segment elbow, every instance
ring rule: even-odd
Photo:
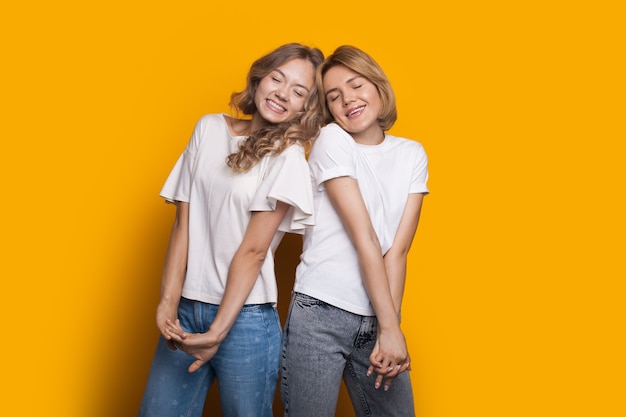
[[[382,247],[379,240],[377,235],[375,231],[372,229],[368,235],[369,239],[374,246],[379,250],[382,250]]]
[[[263,264],[265,261],[267,257],[267,251],[262,251],[264,252],[259,251],[255,251],[252,256],[253,256],[256,261],[260,264]]]
[[[393,245],[385,255],[385,259],[406,260],[407,258],[410,250],[410,246],[394,247]]]
[[[247,249],[239,254],[250,263],[257,263],[261,266],[267,258],[268,254],[267,248],[262,248],[252,247]]]

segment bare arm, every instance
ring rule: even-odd
[[[157,311],[156,323],[161,333],[168,341],[168,345],[173,349],[174,347],[170,340],[170,336],[166,331],[166,320],[174,321],[177,317],[177,310],[182,291],[187,266],[189,204],[184,202],[176,202],[176,216],[172,227],[162,275],[161,296]]]
[[[168,332],[174,340],[178,343],[180,348],[197,359],[189,368],[189,372],[194,372],[213,357],[219,346],[236,320],[255,283],[277,229],[289,209],[289,205],[279,201],[274,211],[265,211],[253,212],[242,242],[232,260],[230,266],[224,295],[215,318],[208,331],[202,334],[187,334],[175,323],[169,322]]]
[[[398,316],[400,315],[406,277],[407,257],[416,232],[420,216],[424,194],[410,194],[392,246],[384,257],[384,262],[389,282],[391,293]]]
[[[399,324],[398,316],[392,295],[390,285],[379,242],[360,192],[357,181],[348,177],[340,177],[326,181],[325,186],[329,197],[357,251],[364,285],[368,294],[377,318],[379,328],[378,347],[378,353],[369,358],[381,370],[392,368],[394,369],[408,361],[408,352],[405,339]]]
[[[399,225],[392,246],[383,257],[392,296],[398,317],[400,317],[403,296],[406,278],[407,257],[418,225],[421,209],[424,194],[410,194],[408,199]],[[390,373],[388,374],[378,374],[375,385],[378,387],[382,384],[384,378],[384,389],[388,391],[396,375]],[[409,356],[400,370],[401,372],[410,369],[410,358]],[[370,367],[369,372],[373,372],[373,367]]]

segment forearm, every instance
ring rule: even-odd
[[[237,318],[257,279],[265,256],[261,256],[253,251],[239,250],[233,258],[227,280],[225,291],[216,316],[211,326],[210,330],[220,342],[225,338]]]
[[[176,219],[172,227],[170,238],[166,255],[162,274],[161,293],[161,302],[168,303],[172,302],[177,303],[181,295],[187,266],[188,252],[188,220],[187,222],[188,207],[188,203],[178,203]]]
[[[398,317],[400,317],[406,279],[406,267],[407,263],[405,255],[398,254],[391,251],[387,254],[386,254],[384,258],[385,267],[389,283],[391,295]]]
[[[392,329],[399,326],[397,316],[392,298],[379,240],[373,227],[366,207],[361,196],[356,180],[346,177],[341,177],[329,180],[325,184],[327,193],[349,236],[357,251],[358,258],[363,282],[381,329]]]
[[[418,226],[423,198],[423,194],[411,194],[407,200],[406,206],[392,246],[387,252],[384,257],[385,268],[386,268],[390,289],[398,315],[400,314],[406,279],[407,267],[407,258]]]
[[[362,280],[377,318],[379,325],[383,330],[393,328],[398,326],[398,316],[395,308],[384,262],[381,253],[380,247],[377,240],[370,243],[368,241],[358,244],[357,248],[362,275]]]
[[[289,209],[289,205],[279,201],[274,211],[252,213],[244,238],[233,258],[230,265],[224,294],[217,313],[210,330],[219,341],[223,340],[230,330],[253,288],[268,254],[269,248],[280,223]]]

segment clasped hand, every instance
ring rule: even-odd
[[[401,339],[394,342],[379,335],[371,354],[369,358],[371,364],[368,369],[367,376],[370,376],[376,372],[375,388],[378,389],[382,384],[384,391],[388,391],[394,379],[401,373],[405,371],[410,371],[410,357],[407,350],[404,336],[400,333]]]
[[[168,345],[173,349],[178,349],[197,359],[189,366],[188,371],[191,373],[196,371],[213,357],[219,348],[221,342],[212,334],[210,329],[205,333],[187,333],[181,328],[179,320],[173,322],[167,318],[164,333],[164,337],[169,341]]]

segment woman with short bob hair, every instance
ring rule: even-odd
[[[389,130],[393,125],[397,119],[397,115],[395,94],[389,80],[379,65],[369,55],[365,54],[358,50],[348,46],[343,46],[338,48],[333,55],[333,58],[326,61],[316,74],[316,82],[318,91],[323,92],[323,77],[331,68],[340,65],[350,68],[357,73],[369,80],[377,89],[379,93],[381,102],[381,110],[378,116],[379,123],[383,131]],[[325,100],[321,100],[324,123],[328,123],[333,121],[333,117],[330,112],[327,104]]]
[[[353,46],[340,46],[318,69],[316,81],[324,102],[322,106],[328,124],[323,127],[311,150],[308,160],[313,181],[315,225],[305,231],[303,248],[284,332],[281,362],[281,397],[286,417],[334,417],[341,379],[343,378],[357,417],[411,417],[415,415],[409,370],[410,358],[404,335],[400,327],[400,314],[406,275],[407,256],[417,228],[424,196],[427,192],[428,164],[426,153],[418,142],[386,133],[396,120],[395,97],[389,81],[380,67],[368,54]]]

